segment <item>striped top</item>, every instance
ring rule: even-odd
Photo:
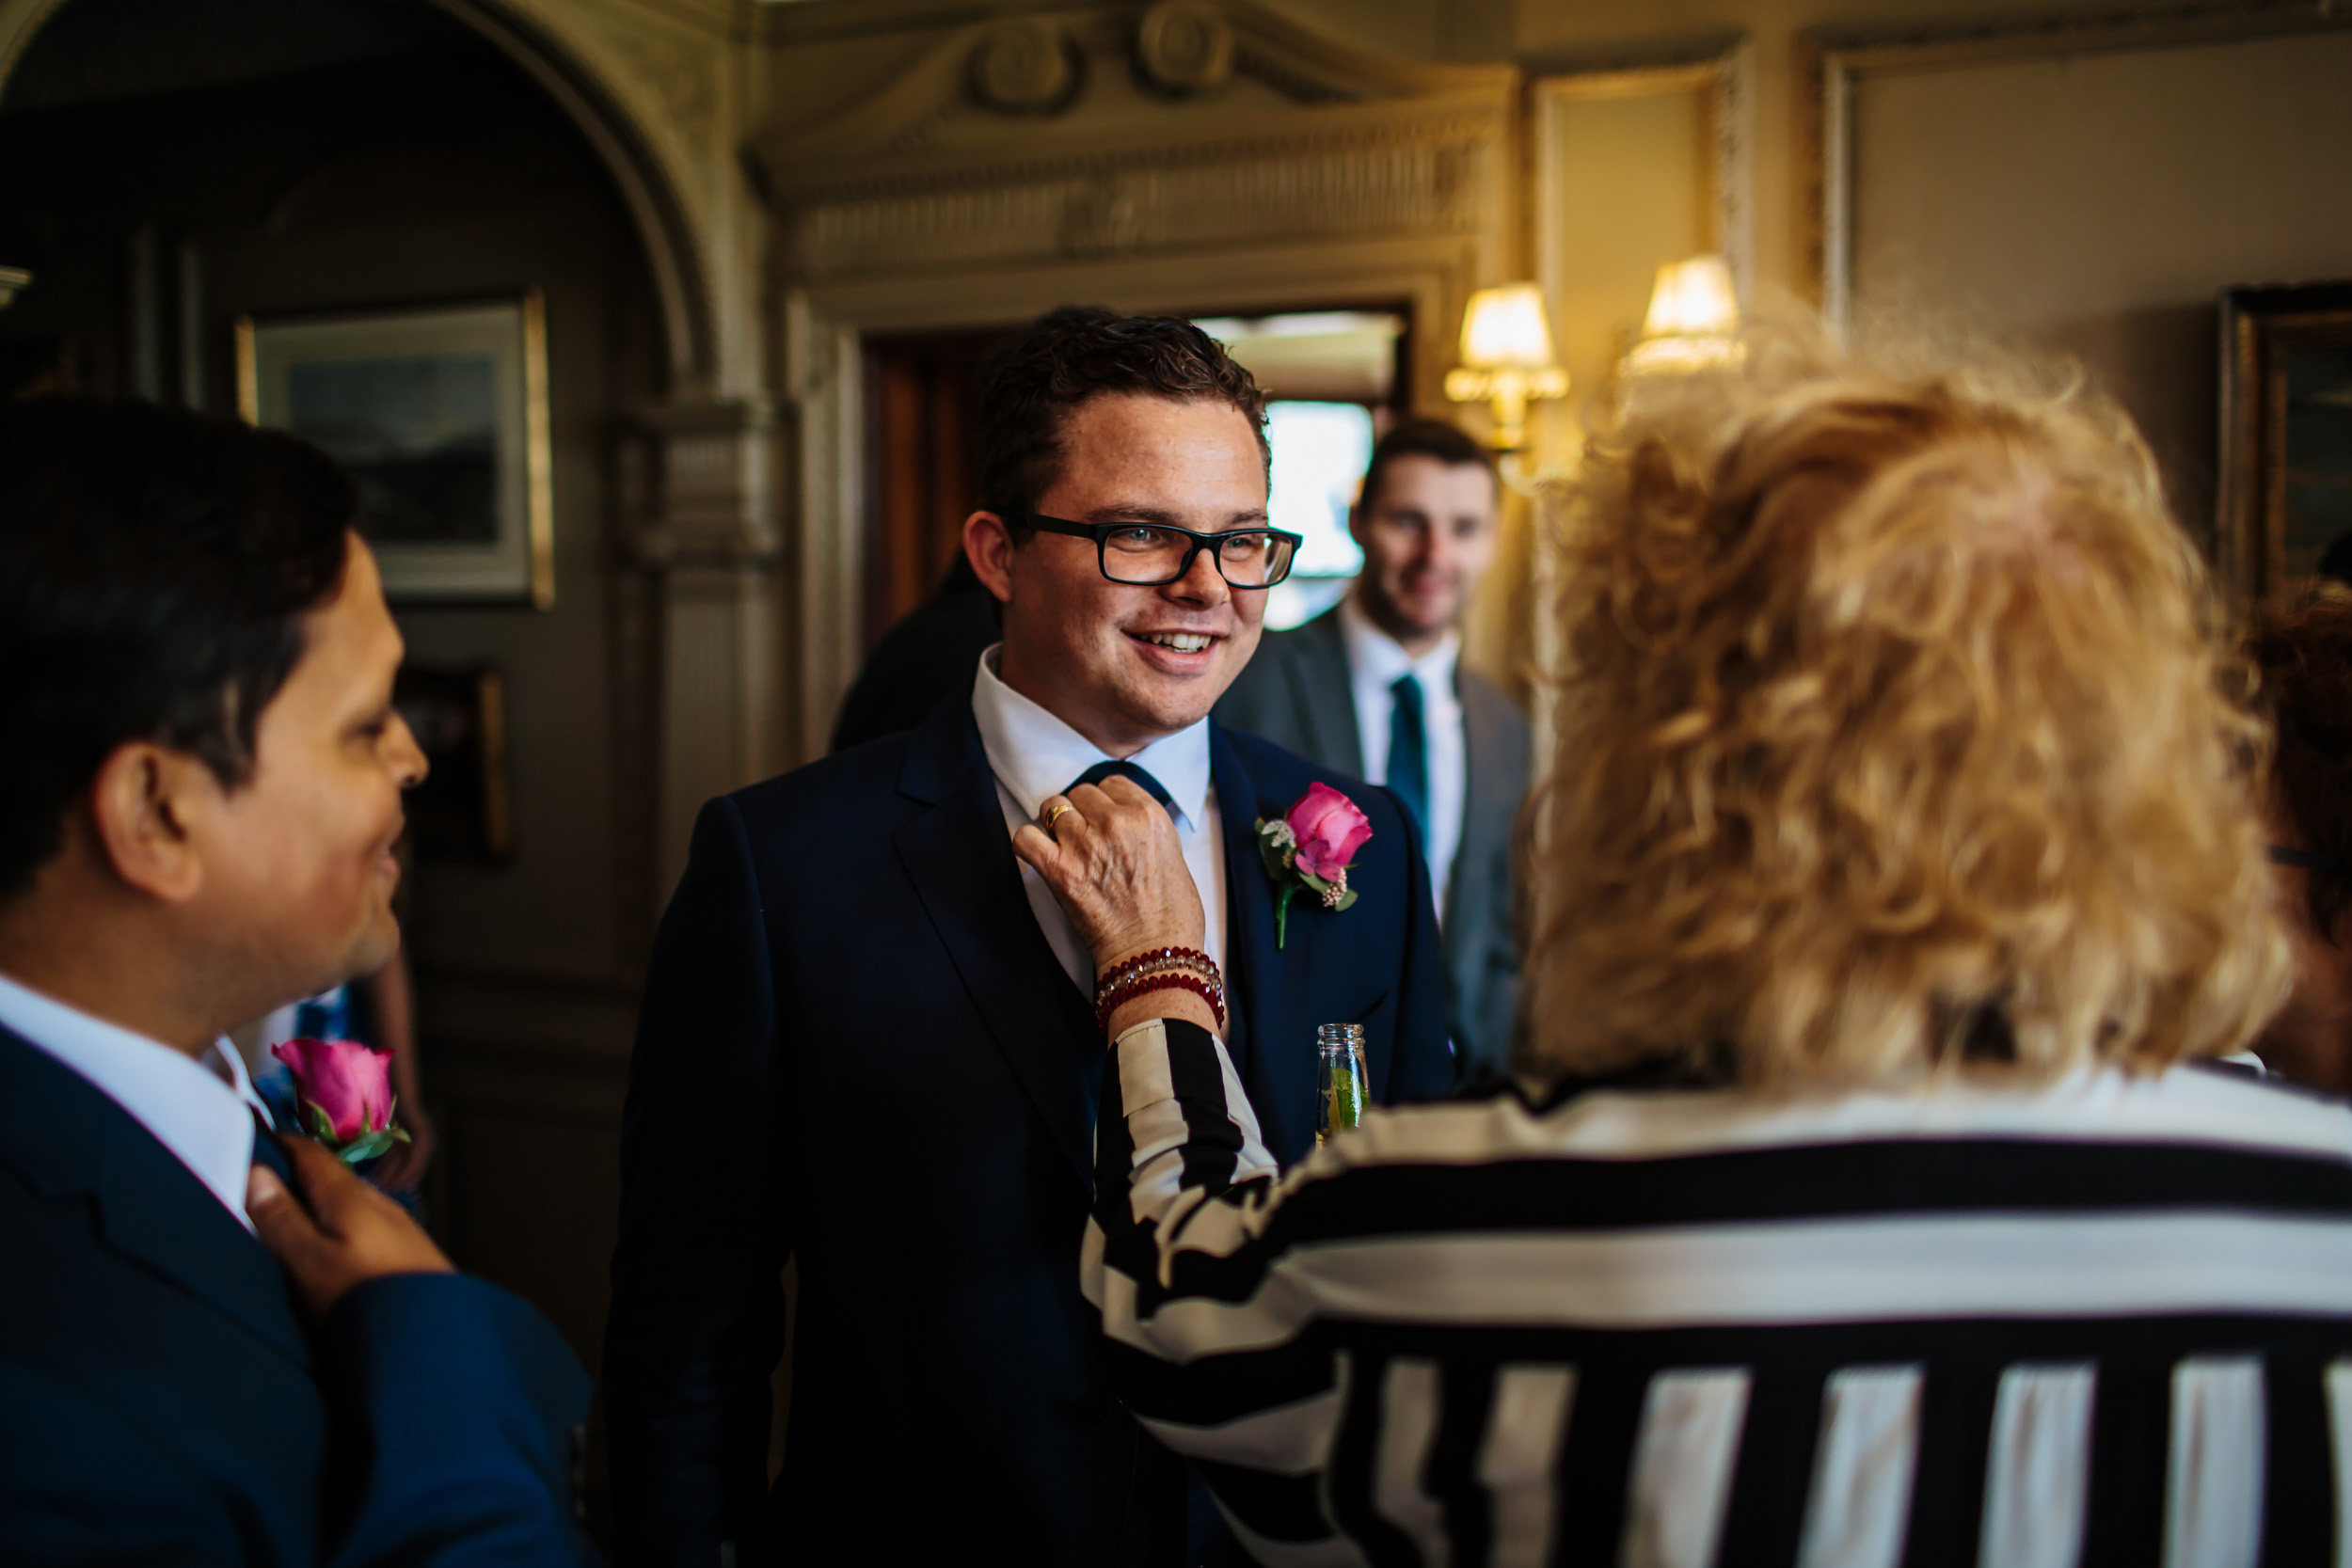
[[[2352,1109],[2252,1079],[2191,1068],[2140,1080],[2101,1069],[2025,1089],[1972,1083],[1790,1098],[1724,1090],[1590,1090],[1547,1108],[1506,1096],[1377,1113],[1279,1180],[1222,1044],[1191,1023],[1152,1022],[1117,1040],[1098,1137],[1098,1195],[1083,1264],[1128,1404],[1168,1447],[1199,1460],[1241,1541],[1268,1568],[1328,1564],[1893,1567],[2036,1568],[2123,1561],[2170,1567],[2352,1562],[2337,1499],[2352,1493]]]

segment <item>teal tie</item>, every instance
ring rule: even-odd
[[[1422,690],[1417,678],[1409,673],[1391,684],[1390,690],[1393,700],[1386,784],[1401,798],[1425,838],[1428,821],[1428,777]]]

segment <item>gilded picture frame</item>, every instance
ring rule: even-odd
[[[2352,281],[2313,284],[2235,287],[2222,293],[2220,318],[2220,419],[2216,559],[2233,603],[2241,607],[2302,592],[2328,546],[2352,531]]]
[[[526,603],[544,610],[554,605],[553,510],[544,297],[533,288],[517,296],[406,308],[236,321],[235,356],[240,414],[255,425],[287,430],[319,445],[353,473],[362,490],[358,527],[377,553],[388,598],[396,603]]]

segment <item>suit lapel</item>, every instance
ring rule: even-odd
[[[1311,971],[1311,947],[1315,922],[1297,918],[1303,911],[1295,901],[1287,945],[1277,950],[1272,891],[1256,841],[1255,820],[1281,816],[1292,802],[1264,800],[1220,726],[1211,721],[1212,771],[1225,839],[1229,912],[1227,962],[1246,1059],[1237,1052],[1236,1069],[1249,1090],[1270,1148],[1298,1148],[1300,1137],[1311,1142],[1311,1127],[1293,1129],[1302,1112],[1311,1117],[1316,1060],[1308,1015],[1305,978]]]
[[[1359,730],[1340,612],[1336,608],[1303,626],[1295,636],[1296,653],[1292,663],[1298,709],[1312,738],[1312,759],[1323,766],[1359,778],[1366,774],[1365,752]]]
[[[901,774],[900,791],[930,807],[901,827],[893,837],[903,866],[974,1006],[1082,1183],[1091,1190],[1092,1073],[1098,1073],[1104,1049],[1089,1028],[1073,1027],[1088,1010],[1039,927],[1025,895],[969,702],[944,705],[916,734]]]
[[[310,1363],[308,1343],[277,1263],[179,1160],[107,1096],[70,1069],[8,1031],[0,1029],[0,1157],[17,1168],[34,1187],[54,1198],[87,1195],[95,1200],[102,1243],[135,1261],[240,1323],[303,1366]]]
[[[1457,663],[1454,685],[1462,714],[1465,769],[1465,814],[1454,862],[1455,868],[1479,868],[1486,865],[1491,832],[1509,832],[1510,801],[1498,813],[1493,800],[1498,743],[1494,714],[1466,680]],[[1454,877],[1449,883],[1443,917],[1444,930],[1456,933],[1466,913],[1464,888],[1482,882],[1476,875]]]

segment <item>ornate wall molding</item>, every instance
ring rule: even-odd
[[[917,271],[968,261],[1041,261],[1121,252],[1187,251],[1302,238],[1475,232],[1486,219],[1484,198],[1505,150],[1491,119],[1464,116],[1449,123],[1368,125],[1357,136],[1327,133],[1195,150],[1139,150],[1059,160],[1060,167],[1007,169],[1003,179],[940,177],[800,205],[785,219],[795,275],[811,281],[879,271]]]
[[[1563,99],[1640,96],[1681,91],[1706,94],[1707,189],[1711,244],[1726,259],[1741,299],[1752,299],[1755,261],[1755,130],[1754,44],[1742,36],[1735,36],[1715,46],[1717,52],[1656,63],[1611,62],[1605,65],[1562,68],[1530,81],[1531,114],[1541,119],[1548,103]],[[1565,215],[1547,211],[1545,193],[1536,193],[1536,228],[1562,221]]]

